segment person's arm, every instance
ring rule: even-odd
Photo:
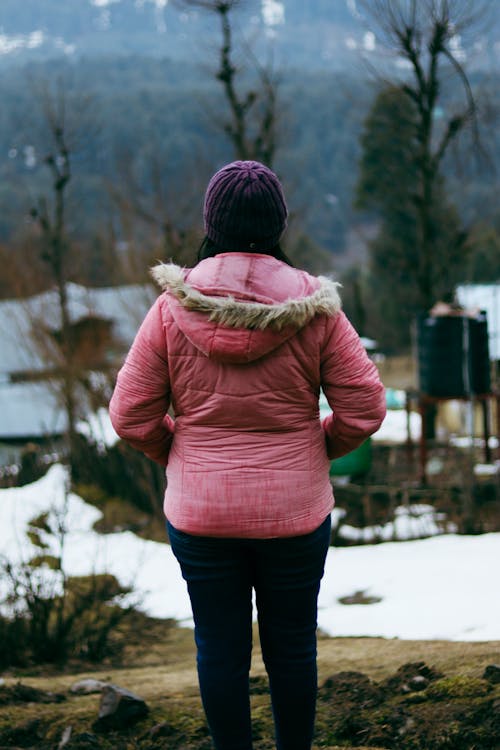
[[[110,418],[114,428],[119,436],[132,446],[160,464],[166,465],[174,430],[174,421],[167,413],[170,403],[170,386],[166,343],[161,312],[161,298],[158,298],[144,320],[137,334],[123,366],[119,372],[114,392],[109,407]]]
[[[330,459],[339,457],[353,450],[372,434],[378,430],[386,414],[385,390],[380,380],[377,369],[366,353],[358,335],[343,312],[327,320],[321,362],[321,386],[333,413],[323,419],[322,424],[325,434],[327,453]]]

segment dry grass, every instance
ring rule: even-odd
[[[75,666],[60,673],[23,672],[5,675],[7,685],[18,680],[43,690],[65,693],[67,701],[47,705],[33,704],[0,706],[0,730],[42,716],[50,725],[49,735],[56,741],[69,723],[75,731],[89,731],[92,721],[96,718],[100,695],[74,696],[68,692],[75,681],[88,677],[92,677],[117,684],[138,694],[146,700],[151,709],[151,713],[144,725],[144,729],[165,720],[184,723],[188,727],[203,727],[204,721],[198,692],[192,631],[176,627],[160,622],[152,622],[145,637],[130,643],[124,658],[125,666],[96,666],[83,671]],[[318,644],[318,659],[320,684],[333,673],[346,670],[364,672],[377,681],[392,675],[403,663],[423,661],[450,677],[459,674],[480,677],[487,665],[498,661],[500,642],[472,643],[437,641],[408,641],[367,638],[331,638],[320,636]],[[254,714],[262,723],[271,720],[267,695],[254,695],[252,699]],[[258,644],[254,651],[252,672],[256,677],[265,673]],[[343,746],[342,750],[349,750],[349,746]]]
[[[405,640],[376,638],[319,638],[319,667],[320,681],[333,672],[348,670],[364,672],[373,679],[377,681],[385,678],[396,671],[403,663],[422,661],[449,676],[460,674],[470,676],[481,676],[485,668],[489,664],[498,662],[500,651],[500,642],[409,641]]]

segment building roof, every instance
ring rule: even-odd
[[[0,301],[0,380],[12,373],[40,371],[46,369],[48,360],[52,363],[57,360],[57,352],[55,343],[51,343],[49,337],[38,333],[43,331],[60,329],[61,324],[56,292],[50,291],[24,300],[14,300]],[[93,316],[113,321],[113,337],[122,344],[125,351],[129,347],[141,322],[155,297],[152,287],[144,285],[134,285],[108,288],[90,289],[74,284],[67,285],[70,320],[74,323],[86,317]],[[47,347],[53,346],[52,351],[48,352]]]
[[[53,366],[57,359],[57,345],[51,336],[40,335],[39,331],[60,330],[60,314],[55,291],[50,291],[24,300],[12,300],[0,301],[0,440],[4,441],[46,437],[63,434],[66,430],[67,420],[54,384],[48,381],[28,382],[12,382],[13,374],[31,373],[35,374]],[[68,303],[71,323],[90,317],[111,320],[113,324],[113,336],[125,353],[129,347],[141,322],[155,297],[153,287],[137,285],[110,288],[90,289],[74,284],[68,284]]]
[[[4,382],[0,384],[0,439],[5,441],[12,440],[40,438],[64,434],[67,424],[66,415],[59,402],[56,393],[49,383],[35,383],[9,384]]]

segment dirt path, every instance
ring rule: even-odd
[[[6,733],[13,727],[24,726],[30,722],[40,720],[44,738],[32,744],[38,750],[52,750],[56,748],[66,727],[71,724],[74,732],[89,732],[97,715],[100,695],[73,696],[69,688],[78,680],[89,677],[120,685],[143,697],[150,707],[150,716],[119,745],[124,750],[135,748],[164,748],[170,750],[208,750],[210,743],[203,735],[204,720],[198,692],[192,631],[174,628],[162,635],[160,630],[150,634],[152,640],[130,650],[125,667],[97,666],[84,670],[70,669],[64,672],[11,673],[4,676],[6,687],[19,681],[42,690],[63,694],[67,698],[59,703],[39,704],[35,702],[20,704],[0,704],[0,746],[15,746],[5,742]],[[320,693],[318,720],[318,749],[340,750],[336,728],[331,737],[338,744],[329,744],[330,725],[334,728],[344,700],[350,716],[360,715],[366,723],[370,718],[370,690],[395,674],[403,664],[423,662],[430,668],[450,678],[459,678],[458,688],[462,691],[477,690],[486,666],[500,662],[500,642],[472,643],[437,641],[419,642],[365,638],[320,638],[318,644],[318,658]],[[262,661],[258,644],[254,650],[252,673],[257,689],[252,697],[254,717],[259,733],[255,750],[271,750],[272,723]],[[367,677],[354,676],[356,692],[369,690],[368,701],[364,707],[351,705],[352,695],[343,692],[342,699],[325,695],[325,680],[341,672],[362,673]],[[143,744],[149,728],[161,722],[169,722],[178,734],[178,742],[173,736],[162,744]],[[117,747],[115,738],[100,738],[98,746],[106,750]],[[400,721],[400,714],[415,709],[397,702],[397,709],[394,720]],[[378,745],[371,734],[370,749],[394,747],[391,743]],[[341,750],[350,750],[361,745],[349,745],[347,735]],[[440,748],[439,744],[429,744],[429,748]],[[440,706],[446,705],[441,695]],[[468,695],[459,695],[462,702]],[[472,702],[478,695],[470,695]],[[451,685],[452,690],[457,690],[457,685]]]

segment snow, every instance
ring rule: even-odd
[[[386,442],[403,443],[407,440],[407,415],[406,410],[396,410],[388,409],[384,420],[380,428],[372,437],[373,440]],[[421,430],[421,416],[416,412],[410,412],[410,430],[411,438],[414,442],[419,439]]]
[[[155,616],[182,620],[190,617],[189,603],[183,581],[177,569],[177,563],[168,545],[140,539],[130,532],[101,535],[92,530],[92,525],[102,516],[98,509],[86,503],[74,493],[65,493],[67,475],[63,466],[55,465],[38,481],[22,487],[0,490],[0,548],[4,557],[13,564],[28,560],[41,551],[30,543],[25,534],[28,522],[49,510],[51,520],[63,519],[67,530],[64,541],[63,558],[63,569],[70,575],[83,575],[106,572],[114,574],[123,586],[131,586],[137,591],[144,610]],[[51,545],[47,553],[58,554],[59,550],[47,536],[42,534],[43,540]]]
[[[405,443],[407,439],[407,413],[404,407],[404,392],[392,389],[387,389],[387,394],[388,408],[385,419],[379,429],[372,437],[373,440],[391,443]],[[419,439],[421,430],[421,418],[419,413],[411,411],[409,416],[410,422],[410,429],[411,439],[416,442]],[[319,400],[320,416],[321,420],[328,415],[331,411],[325,396],[321,391]]]
[[[441,535],[430,539],[343,548],[329,549],[319,603],[319,627],[330,636],[376,636],[407,639],[438,639],[476,641],[500,639],[500,599],[494,572],[500,568],[500,532],[476,536]],[[82,575],[107,571],[114,574],[123,585],[133,586],[144,611],[153,616],[178,619],[182,624],[192,625],[188,596],[176,562],[168,545],[141,539],[129,532],[101,536],[91,529],[101,513],[73,493],[65,493],[67,476],[63,467],[56,465],[40,480],[30,485],[0,491],[0,549],[11,564],[25,560],[40,552],[28,540],[25,533],[28,521],[50,509],[52,518],[63,519],[67,529],[63,552],[63,565],[69,575]],[[379,603],[344,605],[337,600],[359,591],[381,599]]]
[[[283,2],[278,2],[278,0],[262,0],[262,15],[265,26],[274,27],[285,23],[285,7]]]
[[[30,49],[34,49],[42,45],[45,39],[43,30],[35,30],[29,34],[23,35],[11,36],[1,33],[0,34],[0,55],[6,55],[24,48]],[[2,30],[0,27],[0,33]]]
[[[103,444],[108,447],[115,445],[118,441],[119,437],[112,426],[108,409],[102,407],[97,410],[97,412],[89,413],[86,419],[81,421],[77,424],[77,430],[89,439]]]
[[[319,625],[327,634],[341,636],[378,636],[411,639],[437,639],[471,641],[500,640],[500,600],[496,578],[491,578],[492,571],[498,570],[500,558],[500,534],[492,533],[478,536],[449,535],[411,542],[388,543],[352,548],[332,548],[329,554],[319,601]],[[381,602],[369,605],[340,605],[337,598],[352,594],[357,591],[364,591],[366,595],[381,597]]]
[[[437,513],[433,506],[425,504],[412,504],[408,506],[402,506],[395,508],[393,521],[377,526],[367,526],[359,528],[340,522],[338,533],[339,537],[355,542],[402,541],[426,537],[436,536],[445,532],[453,532],[457,531],[456,524],[446,521],[445,514]]]

